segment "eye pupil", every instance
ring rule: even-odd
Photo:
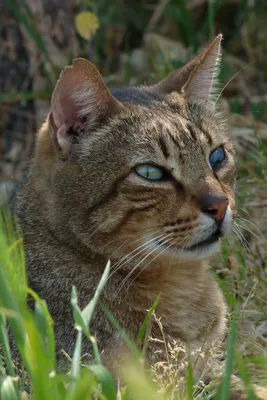
[[[139,165],[135,167],[135,171],[137,174],[138,175],[146,179],[153,181],[160,181],[166,178],[166,172],[160,167],[159,167],[152,165],[146,165],[142,164],[144,165]]]

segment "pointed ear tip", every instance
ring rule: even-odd
[[[223,34],[221,33],[220,33],[215,37],[215,39],[220,40],[224,39],[223,38]]]
[[[217,35],[206,49],[206,54],[210,54],[208,53],[215,51],[219,55],[220,53],[221,43],[223,39],[223,35],[221,33]]]
[[[213,44],[215,44],[220,45],[223,39],[223,37],[222,33],[221,33],[217,35],[214,39],[212,43]]]
[[[92,66],[93,64],[88,60],[84,58],[80,57],[76,58],[75,57],[72,61],[72,65],[73,67],[78,66],[83,66],[81,67],[88,66]]]
[[[84,58],[76,58],[72,60],[72,65],[65,66],[61,72],[60,73],[59,78],[56,85],[57,88],[58,83],[63,81],[69,74],[73,75],[74,70],[89,71],[91,70],[92,71],[96,69],[92,63],[88,60]]]

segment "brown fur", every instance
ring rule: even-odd
[[[111,274],[101,299],[130,337],[135,339],[149,308],[159,293],[161,294],[156,313],[161,319],[167,340],[179,339],[196,347],[224,337],[226,322],[226,306],[221,292],[210,271],[205,257],[196,255],[186,258],[177,247],[187,246],[193,240],[201,240],[207,229],[202,219],[201,203],[206,196],[228,196],[230,213],[235,214],[234,191],[235,170],[232,147],[226,135],[222,119],[208,98],[209,92],[203,95],[196,77],[200,76],[200,84],[211,62],[215,65],[213,52],[220,47],[217,38],[213,44],[184,69],[175,73],[158,85],[133,92],[140,100],[124,92],[114,92],[114,98],[107,91],[100,77],[91,66],[85,74],[86,61],[77,61],[73,68],[65,71],[61,77],[53,96],[51,113],[37,135],[34,155],[28,172],[17,195],[15,207],[24,236],[29,284],[47,303],[54,320],[58,352],[63,349],[72,356],[75,337],[70,302],[71,286],[76,285],[81,308],[86,305],[93,295],[108,259],[112,262]],[[90,329],[97,337],[103,360],[112,368],[122,344],[118,334],[98,307],[94,314]],[[171,172],[173,179],[160,182],[144,180],[133,171],[134,165],[153,162]],[[172,249],[160,254],[148,251],[130,253],[145,242],[145,234],[157,236],[167,234],[166,243]],[[214,174],[208,163],[210,153],[223,144],[227,154],[226,164]],[[97,84],[89,94],[83,93],[82,80]],[[76,79],[79,96],[65,104],[75,91]],[[63,109],[67,109],[65,121],[60,120]],[[85,344],[84,351],[91,354],[90,344]],[[158,328],[154,326],[151,331],[155,337],[158,333]],[[202,93],[200,97],[195,96],[198,90]]]

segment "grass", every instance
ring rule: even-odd
[[[238,321],[244,298],[239,301],[230,289],[234,277],[218,278],[227,297],[232,316],[231,326],[228,341],[224,378],[221,386],[217,389],[210,384],[205,387],[199,382],[194,382],[190,357],[186,358],[187,362],[187,382],[185,387],[183,381],[179,380],[179,368],[173,376],[169,371],[170,364],[164,366],[165,372],[161,372],[162,376],[167,371],[168,384],[160,382],[161,378],[156,372],[157,364],[149,371],[144,368],[145,345],[142,352],[137,347],[146,336],[149,320],[154,314],[159,297],[155,300],[140,330],[136,344],[131,342],[110,313],[103,306],[103,311],[132,351],[133,361],[129,364],[121,366],[121,370],[124,386],[118,389],[110,373],[102,364],[96,341],[90,332],[90,320],[108,277],[110,262],[107,266],[93,298],[83,310],[79,309],[78,296],[74,287],[70,299],[73,311],[73,322],[77,332],[77,336],[69,374],[60,374],[56,361],[53,322],[45,303],[31,290],[27,287],[24,258],[23,245],[17,230],[13,230],[9,211],[3,211],[1,215],[0,230],[0,341],[3,356],[0,360],[0,396],[1,400],[27,398],[28,394],[32,399],[91,399],[96,398],[110,400],[135,398],[140,399],[160,399],[164,400],[185,399],[192,400],[210,398],[225,400],[229,398],[230,381],[233,371],[239,373],[247,392],[248,399],[255,399],[251,382],[253,380],[248,368],[249,364],[255,365],[267,374],[267,359],[263,347],[256,358],[250,360],[246,354],[238,349]],[[83,340],[88,340],[92,343],[95,365],[83,366],[81,362],[82,355],[81,350]],[[18,366],[14,366],[10,350],[7,320],[22,361],[18,378]],[[233,243],[225,243],[222,254],[222,262],[224,266],[229,255],[233,256]],[[240,249],[235,248],[235,253],[246,269],[248,269],[246,256]],[[29,309],[26,302],[26,295],[33,296],[36,305],[34,312]],[[261,321],[267,320],[266,312],[261,312]],[[248,285],[249,275],[244,275],[243,280]],[[259,293],[254,306],[261,302]],[[175,347],[169,353],[178,355]],[[261,167],[258,171],[260,177],[263,172]],[[178,350],[186,353],[184,347]],[[265,148],[261,151],[264,155]]]

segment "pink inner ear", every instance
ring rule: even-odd
[[[80,122],[79,120],[80,118],[79,114],[81,106],[77,102],[73,97],[74,92],[78,89],[75,86],[72,88],[65,85],[62,89],[58,94],[58,96],[55,96],[52,103],[52,110],[56,126],[58,127],[65,124],[67,128],[71,127]]]
[[[69,144],[69,139],[67,134],[68,130],[67,126],[64,124],[57,129],[56,133],[55,133],[58,146],[63,151],[64,155],[67,150],[68,152]]]
[[[55,142],[56,148],[61,149],[66,154],[70,151],[69,147],[73,144],[68,134],[70,127],[75,131],[80,131],[85,124],[88,131],[95,128],[100,118],[106,115],[120,111],[123,107],[109,92],[95,66],[88,61],[83,59],[74,59],[72,67],[66,67],[62,72],[56,86],[51,99],[51,113],[50,117],[52,129],[52,137]]]

